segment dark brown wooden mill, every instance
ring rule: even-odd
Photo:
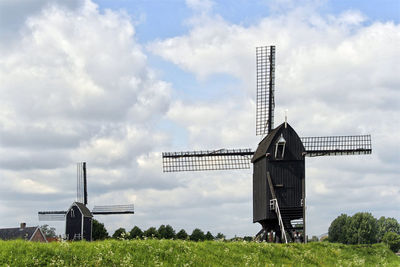
[[[371,135],[309,137],[299,137],[295,131],[286,121],[274,129],[274,110],[275,46],[256,47],[257,94],[256,105],[256,135],[266,135],[258,145],[256,152],[249,149],[223,149],[211,151],[166,152],[162,153],[163,161],[163,172],[170,172],[215,170],[248,169],[253,162],[253,221],[261,224],[262,228],[255,239],[279,242],[306,241],[305,209],[306,205],[305,180],[305,157],[371,154]]]

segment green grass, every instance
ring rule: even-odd
[[[0,266],[132,266],[400,266],[400,258],[382,244],[368,245],[352,245],[332,244],[323,242],[304,244],[276,244],[245,242],[219,242],[215,241],[203,242],[196,242],[172,240],[139,240],[123,241],[110,240],[97,242],[51,243],[47,244],[19,241],[0,241]]]

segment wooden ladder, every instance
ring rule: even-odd
[[[276,197],[271,177],[269,172],[267,172],[267,176],[268,182],[270,189],[272,197],[272,198],[270,201],[270,210],[274,210],[278,218],[278,222],[280,227],[281,233],[281,238],[286,242],[284,243],[288,243],[288,242],[285,229],[282,218],[279,208],[278,202]]]

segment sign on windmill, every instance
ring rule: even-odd
[[[86,162],[77,163],[77,200],[73,202],[67,211],[39,211],[38,213],[39,221],[65,221],[65,236],[67,240],[81,240],[92,241],[92,224],[93,215],[104,215],[127,214],[134,214],[134,208],[133,204],[123,205],[115,205],[95,206],[91,212],[87,207],[88,202],[87,189],[87,179]]]
[[[337,136],[311,137],[300,137],[287,121],[274,128],[275,88],[275,46],[256,47],[256,76],[257,80],[256,109],[256,135],[265,135],[255,151],[248,149],[223,149],[212,151],[166,152],[162,153],[163,161],[163,172],[170,172],[218,170],[243,169],[250,169],[250,163],[253,163],[253,222],[261,224],[262,228],[256,236],[257,240],[274,240],[280,242],[301,241],[306,242],[306,226],[305,219],[306,215],[305,168],[305,157],[329,156],[338,155],[359,155],[372,153],[370,135]]]

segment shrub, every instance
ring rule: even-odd
[[[158,234],[160,238],[165,239],[171,239],[175,238],[175,234],[176,235],[174,230],[170,225],[164,226],[166,225],[161,225],[158,230]]]
[[[347,244],[372,244],[377,242],[378,232],[378,221],[373,217],[371,213],[363,212],[359,212],[350,217],[345,214],[342,214],[333,221],[330,226],[328,232],[330,242],[337,242]]]
[[[184,229],[182,229],[176,234],[176,238],[179,239],[184,240],[188,239],[188,235]]]
[[[350,222],[350,226],[347,233],[349,237],[348,242],[350,244],[372,244],[377,242],[378,225],[376,218],[373,217],[371,213],[364,212],[355,213],[351,218]]]
[[[226,238],[226,236],[224,234],[220,233],[219,232],[216,236],[216,239],[221,240],[225,240]]]
[[[197,228],[196,229],[195,228],[190,236],[190,240],[195,241],[204,241],[205,239],[205,235],[203,231]]]
[[[93,219],[92,234],[92,239],[95,240],[103,240],[109,237],[109,235],[103,223],[101,223],[95,219]]]
[[[383,238],[384,235],[389,232],[393,232],[399,234],[400,234],[400,225],[395,218],[386,218],[383,216],[379,218],[378,223],[378,234],[377,238],[379,243]]]
[[[49,227],[49,225],[47,224],[43,224],[45,225],[40,226],[41,231],[42,231],[46,238],[55,238],[57,236],[55,232],[56,229],[53,227]],[[93,226],[94,228],[94,225]]]
[[[210,231],[207,231],[206,235],[205,236],[205,240],[214,240],[214,236],[212,235]]]
[[[392,251],[396,253],[397,252],[400,250],[400,235],[396,233],[392,232],[388,232],[383,236],[382,241],[383,243],[387,244]]]
[[[126,228],[118,228],[114,233],[112,236],[114,239],[125,239],[126,235],[127,237],[127,233],[125,229]]]
[[[135,226],[131,229],[130,233],[130,237],[131,239],[140,238],[140,239],[143,238],[143,231],[137,226]]]
[[[145,231],[144,232],[144,236],[148,238],[159,238],[159,236],[158,232],[155,227],[151,227]]]
[[[244,235],[243,240],[249,242],[253,241],[253,237],[251,236],[245,236]]]
[[[331,224],[328,230],[329,241],[332,242],[337,242],[346,244],[348,240],[347,239],[347,234],[350,222],[350,217],[345,214],[342,214],[336,218]]]

